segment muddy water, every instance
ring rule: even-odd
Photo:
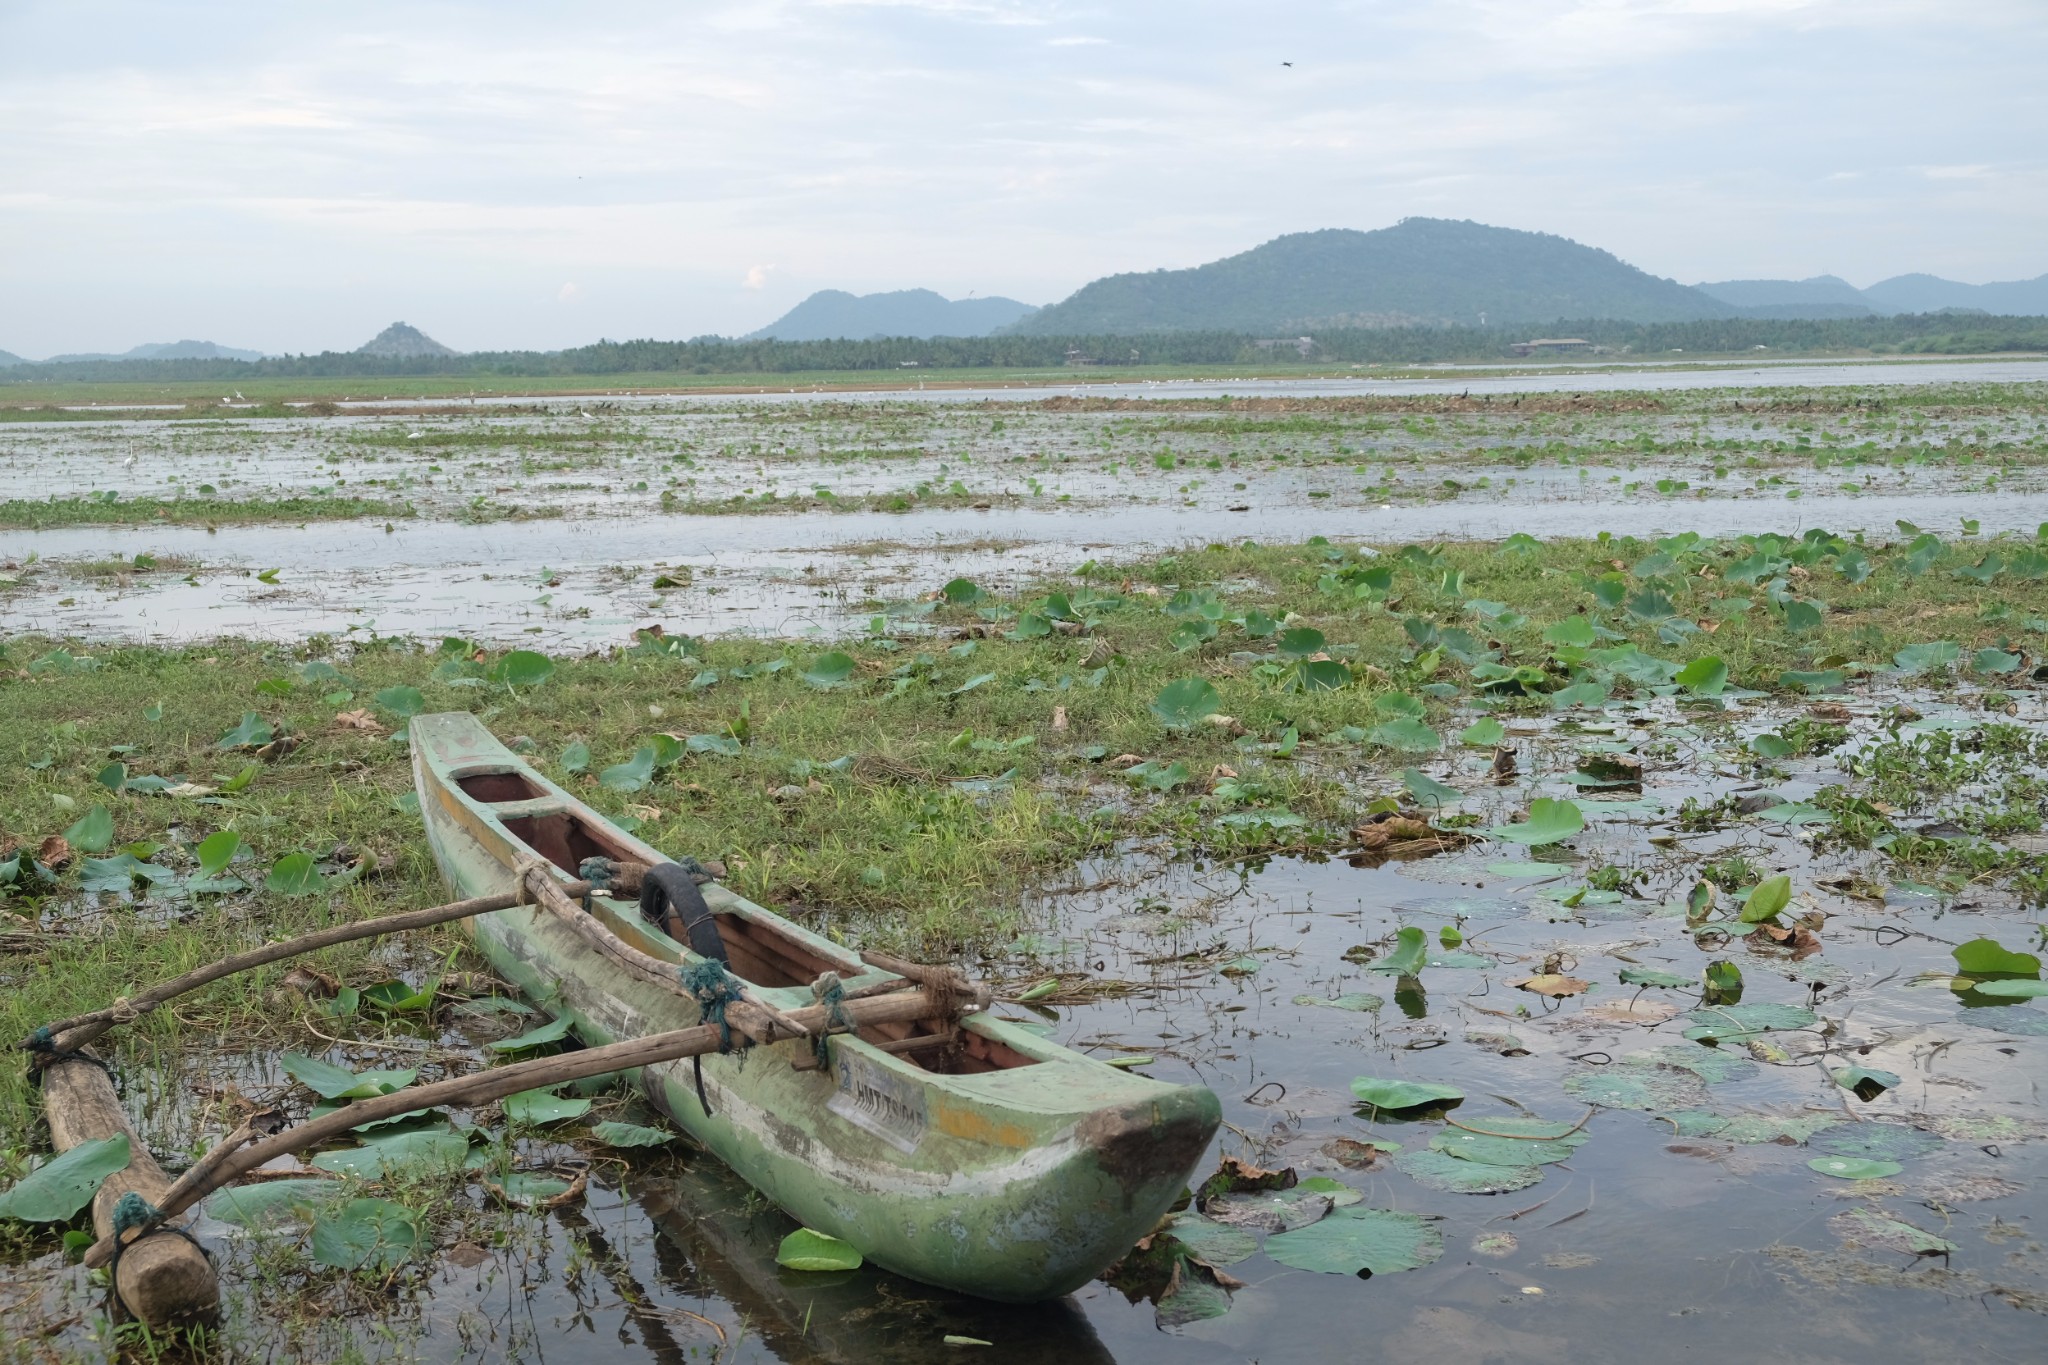
[[[672,516],[611,523],[541,521],[511,525],[314,523],[301,527],[84,528],[0,534],[7,555],[42,558],[0,589],[0,622],[10,631],[171,642],[239,636],[283,640],[314,634],[459,635],[493,642],[538,641],[558,649],[630,642],[632,629],[658,621],[671,630],[779,635],[841,634],[860,628],[884,603],[923,594],[962,573],[994,588],[1086,562],[1218,541],[1295,542],[1313,535],[1382,545],[1427,540],[1586,535],[1604,529],[1640,536],[1692,530],[1719,537],[1767,527],[1795,535],[1810,527],[1891,537],[1899,519],[1947,532],[1970,518],[1984,535],[2032,531],[2048,518],[2048,493],[2005,492],[1917,496],[1814,497],[1791,501],[1514,502],[1495,505],[1256,507],[1246,511],[1156,508],[1135,512],[970,509],[845,516]],[[138,553],[180,562],[176,569],[85,579],[65,566],[77,561],[132,560]],[[654,580],[689,570],[688,587],[656,590]],[[254,575],[279,568],[274,584]]]
[[[2039,381],[2048,373],[2048,358],[2002,358],[1990,360],[1816,362],[1761,361],[1748,366],[1711,366],[1694,370],[1629,366],[1606,369],[1534,364],[1499,373],[1488,367],[1459,368],[1442,377],[1302,379],[1228,378],[1092,383],[1052,371],[1039,380],[997,386],[951,389],[917,387],[915,380],[866,392],[890,399],[912,388],[928,402],[958,402],[1070,395],[1149,398],[1283,395],[1310,397],[1335,397],[1374,394],[1609,392],[1660,389],[1696,390],[1736,386],[1757,388],[1871,386],[1932,383],[2003,383]],[[860,398],[864,393],[795,389],[738,397],[745,402]],[[533,398],[462,397],[422,401],[421,406],[475,407],[534,402]],[[606,395],[611,402],[731,401],[735,395]],[[393,401],[387,398],[349,399],[343,406],[380,406]],[[566,411],[588,399],[557,399]]]
[[[2044,427],[2024,413],[1989,416],[1972,404],[1935,413],[1835,412],[1817,420],[1780,412],[1738,421],[1730,414],[1518,414],[1510,410],[1415,416],[1320,414],[1295,424],[1247,415],[1221,420],[1179,410],[1062,412],[1009,404],[992,412],[899,401],[818,409],[673,408],[583,419],[575,415],[269,419],[235,423],[11,423],[0,427],[0,481],[39,496],[175,499],[349,496],[403,504],[422,518],[476,520],[508,513],[633,518],[668,509],[844,511],[896,496],[1047,506],[1271,507],[1416,501],[1617,501],[1664,482],[1689,498],[1944,494],[1980,485],[1993,473],[2017,492],[2040,486],[2027,456]]]

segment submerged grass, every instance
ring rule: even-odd
[[[0,528],[41,529],[88,525],[138,525],[241,524],[322,520],[405,519],[416,515],[411,505],[385,500],[330,496],[234,498],[168,498],[57,497],[45,500],[17,499],[0,500]]]
[[[734,889],[838,937],[930,953],[1008,943],[1023,899],[1091,855],[1143,840],[1230,857],[1343,846],[1351,821],[1480,714],[1593,716],[1614,700],[1676,694],[1713,709],[1735,688],[1792,698],[1896,676],[1921,689],[2024,686],[2048,618],[2048,562],[2030,542],[1857,544],[1812,532],[1805,538],[1595,540],[1425,547],[1217,546],[1083,571],[1008,600],[957,581],[930,599],[879,608],[867,636],[835,650],[767,641],[643,637],[635,648],[556,662],[543,682],[461,642],[210,646],[170,650],[13,639],[1,659],[0,870],[17,850],[5,903],[39,952],[1,966],[0,1039],[268,937],[445,899],[409,803],[409,752],[392,734],[413,710],[472,710],[546,772],[671,853],[725,860]],[[83,890],[124,872],[83,858],[125,852],[171,878],[193,871],[198,842],[231,828],[247,850],[233,870],[258,887],[275,860],[297,852],[364,875],[335,891],[174,895]],[[274,971],[237,978],[137,1026],[134,1046],[173,1047],[188,1028],[258,1040],[291,1027]],[[0,1145],[20,1145],[34,1125],[34,1098],[10,1072],[0,1082]],[[43,841],[70,830],[75,860],[46,885],[32,867]],[[324,955],[324,969],[361,978],[379,949],[367,945]],[[660,732],[684,742],[673,763],[633,762]],[[2039,868],[1999,865],[1994,873],[2041,879]]]

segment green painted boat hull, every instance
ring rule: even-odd
[[[810,1045],[802,1039],[702,1059],[703,1106],[690,1061],[645,1068],[637,1081],[652,1103],[800,1223],[849,1241],[874,1263],[914,1279],[996,1300],[1033,1301],[1067,1294],[1097,1276],[1154,1227],[1180,1196],[1219,1124],[1219,1105],[1207,1089],[1164,1084],[1102,1064],[985,1015],[969,1015],[960,1026],[1021,1064],[974,1072],[937,1072],[843,1034],[829,1039],[829,1068],[797,1070]],[[430,844],[450,889],[465,897],[510,891],[520,862],[537,853],[572,867],[595,833],[611,855],[652,863],[666,860],[524,764],[467,713],[415,717],[411,729],[418,794]],[[695,1003],[621,971],[548,912],[518,906],[470,921],[477,947],[500,974],[592,1045],[692,1026],[699,1021]],[[792,939],[855,986],[888,979],[839,947],[713,884],[703,889],[713,910]],[[692,956],[625,908],[598,899],[592,912],[641,951],[685,962]],[[761,986],[762,997],[788,1010],[813,1004],[806,988]],[[585,833],[563,840],[564,821]]]

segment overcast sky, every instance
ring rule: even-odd
[[[1978,283],[2048,272],[2048,0],[1413,0],[1049,3],[1020,0],[743,0],[739,3],[201,3],[0,0],[0,348],[31,356],[191,337],[278,352],[352,348],[399,318],[462,350],[751,331],[823,286],[863,292],[916,286],[1051,302],[1106,272],[1199,264],[1289,231],[1443,216],[1560,233],[1681,281],[1837,273],[1860,285],[1916,269]]]

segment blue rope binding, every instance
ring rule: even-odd
[[[712,958],[683,963],[679,970],[680,981],[700,1006],[700,1023],[716,1024],[720,1031],[720,1053],[731,1052],[732,1028],[725,1014],[729,1005],[741,1000],[740,983],[726,971],[724,965]],[[706,1117],[711,1117],[711,1111],[702,1075],[702,1059],[700,1055],[691,1057],[697,1098]]]
[[[720,1030],[720,1053],[730,1052],[732,1044],[732,1028],[726,1016],[728,1006],[741,1000],[741,984],[727,972],[722,964],[712,959],[702,959],[681,965],[679,975],[683,985],[700,1005],[700,1023],[715,1024]]]

